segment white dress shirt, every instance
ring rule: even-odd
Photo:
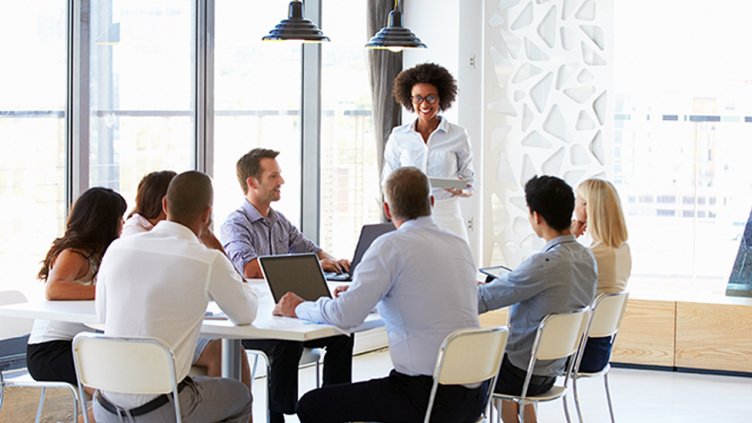
[[[175,356],[176,375],[178,382],[188,375],[195,347],[208,302],[214,300],[234,324],[250,324],[255,318],[258,304],[255,294],[234,269],[231,263],[220,251],[206,248],[188,227],[169,221],[161,221],[152,231],[116,240],[111,244],[102,260],[96,290],[96,306],[98,318],[105,321],[105,335],[132,337],[142,336],[159,338],[169,345]],[[130,395],[105,392],[105,396],[113,403],[127,409],[134,408],[151,400],[154,395]]]
[[[382,179],[382,185],[391,173],[400,167],[411,166],[417,167],[430,177],[456,178],[460,177],[470,185],[469,190],[474,190],[475,178],[475,173],[472,162],[473,153],[469,142],[469,137],[465,129],[451,123],[445,118],[441,117],[439,125],[429,137],[425,143],[420,133],[416,130],[416,121],[396,127],[392,131],[385,146]],[[441,188],[436,188],[432,193],[437,200],[452,198],[452,194]]]
[[[323,322],[347,329],[361,324],[375,305],[386,326],[391,358],[396,371],[410,376],[432,375],[440,344],[448,334],[457,329],[479,327],[477,308],[476,268],[468,246],[460,237],[440,229],[429,216],[404,222],[399,229],[377,238],[367,251],[357,268],[350,288],[336,299],[322,298],[315,302],[305,302],[297,306],[296,313],[299,318],[316,322]]]

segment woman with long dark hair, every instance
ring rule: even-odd
[[[126,210],[126,202],[120,194],[108,188],[95,187],[87,190],[78,198],[70,212],[64,235],[54,240],[51,247],[43,261],[37,278],[45,281],[45,295],[48,300],[94,300],[96,274],[103,255],[113,240],[119,237],[123,223],[123,215]],[[34,379],[46,381],[62,381],[76,385],[76,380],[72,352],[72,339],[79,332],[89,330],[85,325],[75,323],[41,320],[35,320],[27,348],[27,365],[29,372]]]

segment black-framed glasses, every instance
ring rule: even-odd
[[[430,104],[434,104],[438,99],[439,98],[435,95],[431,94],[425,97],[418,95],[412,96],[411,99],[414,104],[418,104],[418,105],[424,102],[425,101],[429,103]]]

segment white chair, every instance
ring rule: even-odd
[[[127,394],[150,394],[157,395],[171,393],[177,423],[182,423],[173,353],[165,343],[155,338],[133,338],[113,337],[91,333],[80,333],[73,339],[73,352],[80,396],[84,397],[84,386],[104,391],[109,391]]]
[[[583,338],[583,351],[588,339],[592,337],[611,337],[611,342],[612,346],[618,332],[626,307],[628,296],[628,292],[619,292],[621,293],[603,294],[599,295],[593,303],[591,317],[588,324],[588,327]],[[590,373],[578,371],[583,354],[580,354],[572,375],[573,391],[576,409],[580,423],[583,421],[583,415],[579,401],[577,385],[577,380],[581,378],[588,378],[592,377],[603,376],[607,400],[611,421],[615,422],[613,407],[608,382],[608,373],[611,366],[607,363],[604,368],[599,371]]]
[[[490,328],[457,330],[448,335],[443,342],[440,348],[433,375],[433,384],[425,416],[424,423],[429,423],[437,391],[439,385],[463,385],[480,383],[490,381],[488,397],[483,410],[488,406],[506,345],[508,336],[508,327],[493,327]],[[484,421],[482,414],[478,422]]]
[[[245,352],[254,356],[253,363],[251,367],[251,381],[255,380],[258,366],[259,358],[264,361],[266,368],[266,376],[267,380],[266,387],[266,399],[267,421],[270,421],[269,409],[270,378],[269,376],[271,372],[269,357],[261,350],[250,349]],[[321,386],[320,381],[320,362],[323,354],[321,348],[309,348],[305,347],[299,361],[299,368],[313,364],[315,365],[315,379],[317,388]]]
[[[570,376],[582,344],[581,340],[587,324],[590,308],[589,306],[569,313],[550,314],[541,321],[537,331],[532,349],[526,377],[520,395],[493,394],[493,401],[499,405],[501,400],[515,401],[518,405],[518,416],[520,423],[524,423],[524,409],[527,404],[552,401],[563,397],[564,409],[567,422],[571,422],[567,407],[566,398]],[[535,396],[527,396],[528,389],[535,365],[538,360],[556,360],[569,358],[565,369],[563,385],[554,385],[548,392]]]
[[[73,421],[76,421],[78,414],[78,395],[74,386],[64,382],[55,382],[33,381],[30,382],[4,379],[3,371],[10,367],[10,363],[0,363],[0,410],[3,405],[5,387],[40,388],[40,397],[35,418],[35,422],[40,423],[45,400],[47,388],[54,388],[65,389],[71,392],[73,399]],[[29,334],[33,324],[33,320],[20,318],[3,318],[0,327],[0,340],[6,340],[21,337]],[[0,305],[5,305],[28,302],[26,298],[20,291],[0,291]],[[25,356],[16,358],[21,359],[25,358]]]

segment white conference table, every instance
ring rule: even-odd
[[[267,285],[262,279],[248,280],[257,295],[259,302],[257,317],[251,325],[235,325],[227,319],[205,319],[201,328],[201,334],[208,337],[222,338],[223,352],[222,376],[240,379],[240,358],[243,351],[241,339],[271,339],[295,341],[304,341],[363,331],[383,326],[383,322],[378,314],[369,314],[363,324],[348,331],[344,331],[332,325],[316,324],[291,318],[272,316],[274,302]],[[0,317],[8,317],[53,320],[80,323],[101,328],[103,323],[96,316],[94,301],[39,301],[0,306]],[[214,303],[210,303],[209,311],[219,310]],[[342,283],[329,283],[330,289]]]

